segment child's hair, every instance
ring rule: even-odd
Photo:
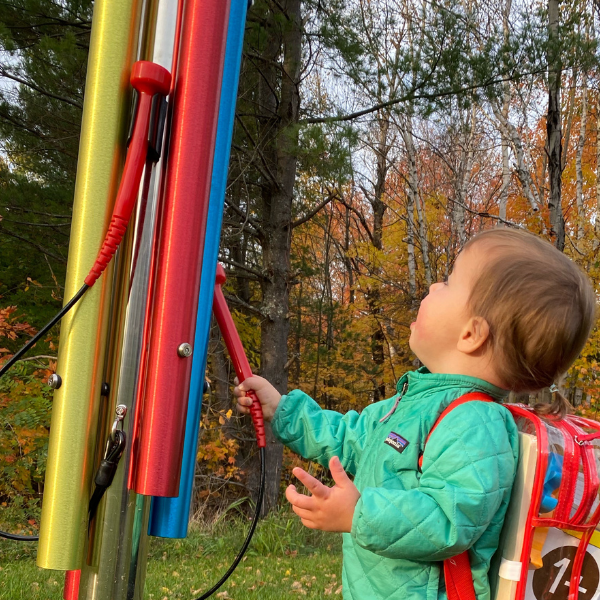
[[[532,392],[559,382],[584,347],[594,322],[596,298],[591,282],[583,271],[565,255],[549,243],[524,230],[498,228],[479,233],[465,245],[464,250],[483,247],[486,262],[471,291],[469,307],[473,314],[485,318],[490,328],[490,343],[496,372],[506,388],[516,392]],[[570,405],[560,394],[556,394],[552,404],[537,405],[535,409],[548,415],[563,416]]]

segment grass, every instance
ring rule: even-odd
[[[298,597],[313,599],[329,596],[341,598],[341,536],[305,529],[291,512],[284,511],[270,516],[259,524],[247,554],[232,576],[213,597],[223,600],[279,600]],[[230,516],[209,528],[194,526],[186,540],[168,540],[153,538],[151,542],[144,598],[148,600],[190,600],[197,597],[215,583],[228,568],[241,545],[248,529],[248,520]],[[0,600],[61,600],[64,578],[63,572],[38,569],[35,564],[36,545],[0,540]]]

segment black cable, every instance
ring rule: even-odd
[[[26,352],[38,342],[41,337],[46,333],[67,314],[80,299],[87,290],[89,286],[85,283],[71,300],[34,336],[20,349],[18,350],[0,370],[0,376],[1,378]]]
[[[57,323],[70,311],[81,298],[87,290],[89,286],[84,284],[75,295],[48,323],[19,350],[14,354],[0,370],[0,378],[32,347]],[[0,530],[0,538],[10,539],[16,541],[38,541],[40,536],[25,536],[13,534]]]
[[[265,457],[265,447],[260,447],[260,485],[255,514],[251,526],[244,543],[229,569],[219,581],[215,585],[196,600],[205,600],[218,590],[223,585],[233,572],[243,557],[249,545],[260,517],[265,487],[266,472]]]

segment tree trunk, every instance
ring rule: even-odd
[[[427,235],[427,224],[425,212],[423,207],[421,194],[417,194],[416,202],[417,216],[419,228],[419,236],[422,252],[422,257],[425,275],[425,278],[427,289],[432,285],[433,281],[431,267],[429,257],[429,245]]]
[[[468,188],[472,172],[474,157],[474,140],[476,124],[476,108],[474,103],[468,118],[468,123],[464,129],[464,137],[460,152],[460,161],[457,173],[456,194],[458,202],[454,202],[452,217],[453,228],[457,237],[459,248],[463,247],[466,241],[465,220],[465,213],[468,202]]]
[[[576,156],[576,191],[577,213],[577,239],[580,240],[584,237],[584,221],[585,213],[583,197],[583,184],[582,157],[585,144],[586,125],[587,117],[587,74],[584,72],[582,80],[581,115],[580,122],[580,128]]]
[[[550,190],[548,203],[550,211],[551,234],[554,238],[555,246],[562,251],[565,243],[565,226],[561,203],[562,155],[561,99],[561,80],[562,70],[560,61],[558,33],[559,13],[559,0],[548,0],[548,16],[549,20],[548,29],[548,89],[549,95],[547,121],[548,161]]]
[[[351,259],[349,255],[350,243],[350,226],[351,222],[350,215],[350,208],[346,205],[344,228],[345,226],[344,245],[344,262],[346,270],[346,274],[348,283],[348,298],[349,304],[353,304],[355,299],[354,296],[354,272]]]
[[[502,149],[502,183],[499,200],[499,216],[501,220],[506,221],[507,215],[507,205],[510,180],[509,151],[509,141],[508,132],[503,128],[501,129]],[[506,80],[503,84],[503,95],[502,116],[504,121],[508,122],[510,99],[510,83]],[[505,43],[508,44],[510,39],[509,17],[512,3],[511,0],[507,0],[503,16],[503,30]]]
[[[596,146],[596,158],[597,162],[596,169],[596,204],[597,214],[600,214],[600,111],[597,111],[596,124],[596,135],[597,139]],[[597,249],[598,245],[600,242],[600,219],[597,218],[595,222],[595,229],[596,239],[594,245],[594,249]],[[598,94],[598,98],[600,98],[600,94]]]
[[[385,114],[378,119],[379,129],[378,133],[379,137],[376,149],[377,154],[376,165],[376,179],[373,193],[369,198],[373,211],[372,244],[375,250],[375,256],[371,274],[372,278],[366,295],[370,313],[373,319],[373,328],[371,336],[371,347],[372,359],[375,366],[375,372],[373,376],[373,400],[378,401],[386,397],[386,388],[383,376],[383,367],[385,360],[385,336],[383,331],[381,297],[381,292],[379,278],[381,271],[379,264],[381,253],[383,249],[383,230],[384,218],[387,207],[384,196],[387,177],[389,169],[388,156],[389,150],[388,139],[389,122]]]
[[[416,150],[414,144],[411,116],[406,116],[402,133],[407,154],[408,170],[407,213],[408,262],[409,278],[409,291],[411,304],[415,305],[416,299],[416,270],[414,246],[414,239],[416,231],[414,219],[415,209],[419,203],[418,190],[418,177],[416,159]],[[420,225],[423,219],[419,219]]]
[[[301,63],[302,27],[300,0],[286,0],[273,5],[266,17],[265,27],[270,31],[262,53],[261,74],[259,81],[259,98],[261,109],[263,152],[272,177],[262,188],[262,253],[264,277],[261,283],[262,293],[262,310],[265,316],[261,325],[261,375],[271,382],[281,394],[287,393],[288,381],[287,365],[289,324],[289,295],[292,203],[297,164],[297,147],[298,135],[296,127],[299,116],[299,83]],[[264,515],[277,506],[283,454],[283,446],[276,441],[269,426],[267,432],[267,483],[263,508]],[[277,64],[282,52],[282,63]]]
[[[541,201],[532,179],[531,174],[526,159],[521,138],[517,129],[510,121],[508,117],[498,105],[492,100],[490,104],[495,117],[502,133],[510,142],[513,149],[516,161],[516,173],[522,186],[523,192],[534,212],[539,211]]]

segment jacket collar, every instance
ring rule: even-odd
[[[400,395],[407,384],[403,399],[408,400],[414,397],[440,392],[454,388],[465,388],[469,391],[479,391],[490,395],[494,400],[501,401],[507,397],[510,392],[481,379],[465,375],[455,374],[451,374],[431,373],[426,367],[422,367],[417,370],[408,372],[397,382],[397,390]]]

